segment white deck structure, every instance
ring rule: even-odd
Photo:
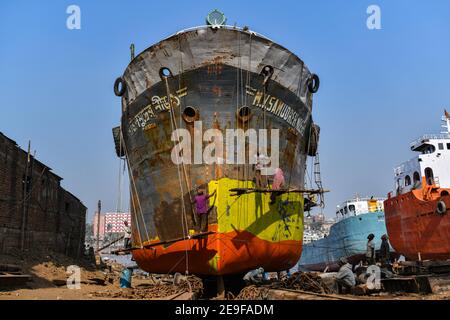
[[[424,176],[428,185],[435,185],[442,188],[450,188],[450,115],[446,112],[442,119],[444,131],[441,134],[425,135],[417,139],[410,144],[411,150],[421,154],[403,163],[394,169],[395,179],[395,195],[403,194],[422,187],[422,178]]]
[[[354,199],[346,201],[340,205],[337,206],[336,213],[336,221],[340,221],[350,217],[368,213],[371,212],[384,212],[384,206],[383,201],[384,203],[385,198],[361,198],[357,196]]]

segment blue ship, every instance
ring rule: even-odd
[[[372,233],[375,235],[375,247],[377,251],[381,244],[381,236],[387,234],[385,220],[383,203],[384,199],[378,198],[363,199],[357,198],[345,202],[341,205],[337,206],[336,217],[337,222],[331,226],[329,234],[323,238],[303,245],[302,255],[297,267],[301,270],[322,271],[326,270],[335,272],[338,268],[338,260],[342,257],[346,257],[351,264],[356,264],[363,260],[366,252],[367,236]]]

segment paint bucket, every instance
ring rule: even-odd
[[[122,270],[120,278],[120,288],[131,288],[131,280],[133,271],[134,270],[130,268],[126,268]]]

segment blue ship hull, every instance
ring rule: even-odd
[[[331,227],[329,235],[322,239],[303,245],[303,251],[298,265],[299,269],[306,269],[314,271],[323,271],[326,267],[330,271],[334,271],[338,269],[338,260],[342,257],[346,257],[350,263],[356,264],[364,258],[366,250],[367,240],[367,236],[372,232],[375,236],[375,247],[377,251],[381,244],[381,235],[387,234],[385,222],[385,217],[383,212],[372,212],[350,217],[338,222]]]

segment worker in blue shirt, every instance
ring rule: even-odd
[[[354,274],[352,270],[352,266],[347,260],[345,257],[343,257],[339,259],[339,264],[340,268],[336,276],[336,281],[338,293],[343,293],[344,289],[348,292],[356,285],[356,279]]]

